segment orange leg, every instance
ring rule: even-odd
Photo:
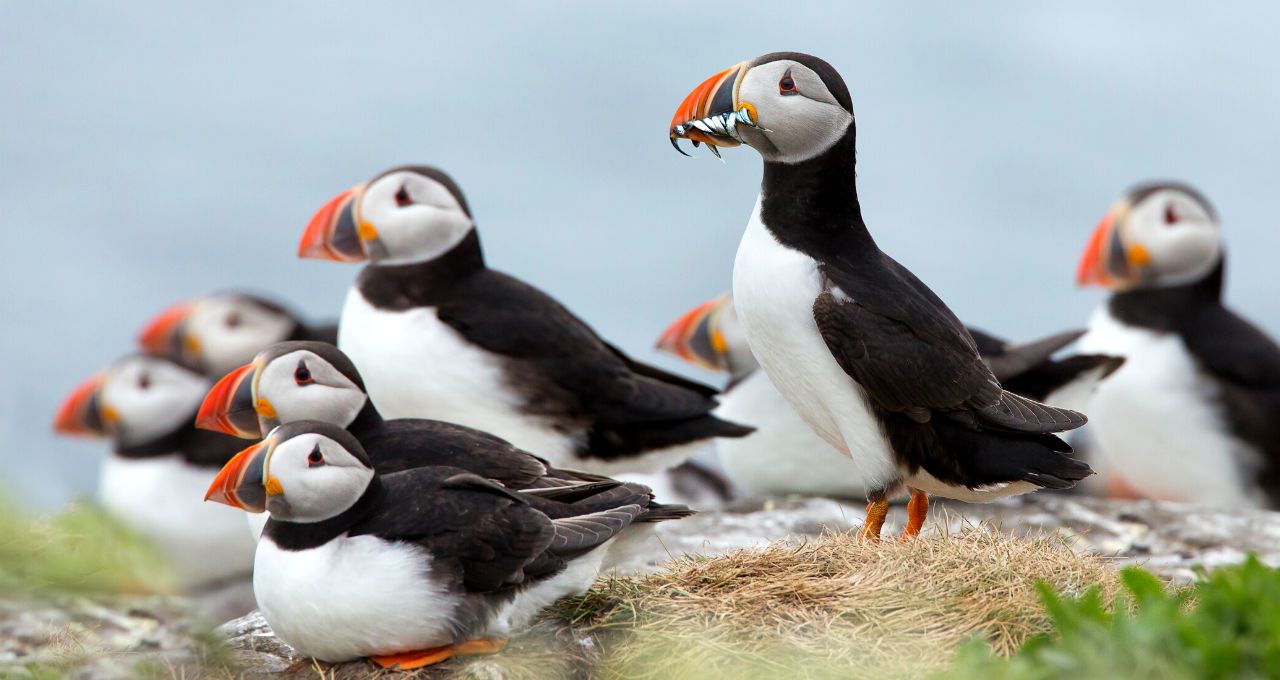
[[[868,501],[865,521],[859,532],[859,538],[863,540],[879,540],[882,528],[889,509],[889,503],[887,498]]]
[[[915,489],[910,489],[911,496],[908,505],[908,520],[899,542],[904,542],[919,534],[926,519],[929,507],[929,501],[926,493]]]
[[[377,665],[394,670],[412,670],[439,663],[455,656],[460,656],[495,653],[502,650],[508,642],[505,638],[490,640],[475,640],[418,651],[370,657]]]

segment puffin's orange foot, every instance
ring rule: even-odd
[[[866,517],[858,535],[860,540],[869,541],[879,541],[882,528],[889,509],[889,502],[887,498],[868,501]]]
[[[491,640],[476,640],[418,651],[370,657],[378,666],[394,670],[412,670],[439,663],[455,656],[462,656],[495,653],[502,650],[507,644],[507,638],[499,638]]]
[[[908,505],[908,521],[900,538],[900,542],[906,542],[920,533],[928,513],[929,505],[927,493],[911,488],[911,495]]]
[[[424,650],[387,655],[371,656],[371,660],[381,667],[393,670],[412,670],[442,662],[454,656],[454,649],[452,645],[438,647]]]

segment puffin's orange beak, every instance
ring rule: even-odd
[[[344,191],[326,203],[313,216],[304,233],[298,247],[298,256],[304,258],[323,259],[342,262],[359,262],[368,258],[364,242],[376,238],[376,230],[368,223],[358,224],[356,211],[359,199],[365,186],[361,185]]]
[[[257,439],[263,436],[255,407],[253,387],[257,366],[256,361],[235,369],[220,380],[211,388],[201,405],[196,418],[196,427],[248,439]]]
[[[1110,210],[1099,223],[1092,234],[1078,264],[1076,280],[1080,286],[1096,285],[1113,290],[1124,290],[1140,280],[1142,269],[1150,262],[1150,253],[1140,244],[1127,244],[1124,235],[1123,224],[1128,212],[1128,205],[1122,202]]]
[[[756,126],[757,121],[754,107],[749,103],[737,101],[738,87],[749,66],[747,62],[741,62],[712,76],[704,81],[686,96],[673,115],[669,128],[672,145],[681,151],[675,140],[683,138],[711,146],[733,147],[742,143],[734,128],[741,124]]]
[[[236,454],[222,469],[215,478],[206,493],[205,500],[221,503],[253,513],[260,513],[266,510],[266,492],[264,478],[264,464],[270,449],[270,439],[252,445]]]
[[[183,327],[194,306],[193,302],[183,302],[168,307],[152,319],[144,328],[138,338],[139,345],[149,354],[156,356],[166,356],[171,357],[180,356],[191,350],[198,351],[198,347],[187,347]]]
[[[718,324],[718,312],[727,304],[728,296],[723,295],[699,305],[681,316],[663,332],[657,344],[657,349],[671,353],[697,366],[714,371],[728,371],[727,355],[728,348]]]
[[[55,433],[68,435],[103,436],[108,434],[107,425],[116,418],[115,412],[109,407],[104,408],[101,402],[101,390],[106,378],[106,373],[92,376],[76,387],[65,399],[58,410],[54,422]]]

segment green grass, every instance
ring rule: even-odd
[[[1054,631],[1030,639],[1010,658],[996,656],[978,642],[962,650],[953,669],[941,676],[956,680],[1044,680],[1097,677],[1148,679],[1239,679],[1280,677],[1280,570],[1270,569],[1252,556],[1243,564],[1214,571],[1190,589],[1167,590],[1154,575],[1133,567],[1122,572],[1122,591],[1109,602],[1095,589],[1079,597],[1066,597],[1042,585],[1040,592]]]
[[[173,592],[173,577],[160,553],[142,539],[94,506],[74,505],[58,515],[45,518],[29,518],[8,504],[0,504],[0,597],[41,597],[72,594],[76,595],[132,593],[164,594]]]

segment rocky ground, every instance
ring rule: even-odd
[[[1240,561],[1249,552],[1272,564],[1280,565],[1280,513],[1242,510],[1229,511],[1145,501],[1122,502],[1058,495],[1041,494],[987,506],[935,504],[930,524],[933,530],[953,530],[983,522],[1014,535],[1051,531],[1076,550],[1094,552],[1120,565],[1140,564],[1175,582],[1189,582],[1198,567],[1211,568]],[[9,602],[0,607],[0,676],[35,677],[46,667],[69,669],[76,678],[134,677],[143,670],[164,677],[193,677],[189,669],[199,662],[226,661],[188,619],[181,603],[153,598],[104,603],[81,600],[40,605]],[[818,537],[823,531],[848,529],[861,522],[862,506],[821,499],[741,501],[725,509],[662,525],[652,550],[631,556],[627,567],[634,572],[653,570],[668,556],[687,553],[714,554],[786,538],[797,540]],[[216,633],[229,641],[237,673],[220,672],[225,677],[314,677],[317,671],[275,638],[259,615],[253,614],[224,624]],[[372,669],[365,661],[326,670],[325,677],[367,677]],[[906,510],[895,507],[885,533],[900,528]]]

